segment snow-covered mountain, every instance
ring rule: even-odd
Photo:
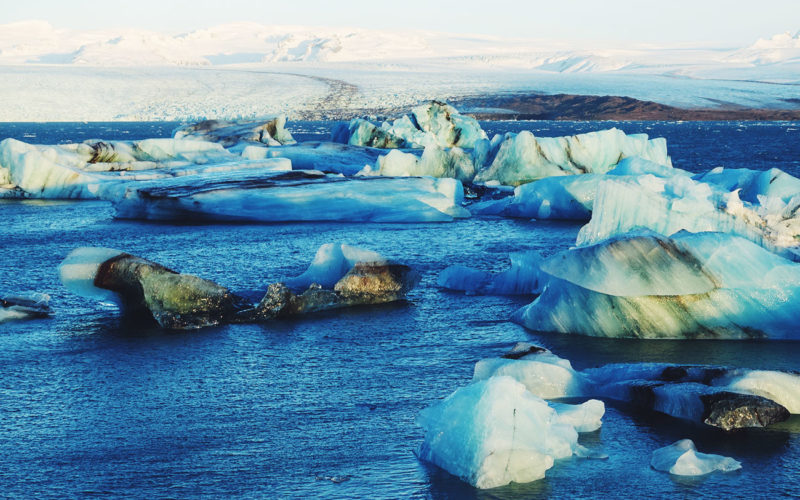
[[[222,66],[234,64],[291,62],[312,63],[336,63],[355,62],[394,63],[414,60],[480,67],[534,69],[558,73],[636,71],[686,75],[690,69],[749,67],[761,65],[794,64],[800,61],[800,34],[780,34],[743,48],[626,46],[620,47],[593,44],[590,48],[570,43],[531,39],[515,39],[476,35],[462,35],[411,30],[389,31],[349,28],[325,28],[301,26],[269,26],[252,23],[227,24],[177,35],[169,35],[141,30],[72,31],[56,28],[43,20],[0,25],[0,65],[17,64],[73,64],[95,66]]]

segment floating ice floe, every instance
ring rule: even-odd
[[[511,268],[499,273],[491,273],[477,270],[461,265],[454,265],[448,267],[440,273],[437,282],[440,287],[457,291],[462,291],[468,294],[487,295],[496,294],[500,295],[533,294],[540,293],[543,285],[539,266],[541,259],[537,251],[510,253]]]
[[[280,115],[265,121],[245,121],[207,120],[192,124],[182,126],[176,129],[173,135],[175,139],[184,139],[197,140],[218,143],[227,148],[244,143],[261,143],[272,146],[292,144],[296,142],[289,131],[285,127],[287,119],[285,115]]]
[[[716,471],[729,472],[741,469],[741,463],[732,458],[719,455],[701,453],[697,451],[693,442],[689,439],[684,439],[654,451],[651,458],[651,467],[656,470],[682,476],[700,476]]]
[[[53,312],[49,306],[50,296],[46,294],[35,292],[11,294],[0,297],[0,323],[11,320],[43,318],[48,316]]]
[[[696,176],[694,180],[715,185],[728,192],[739,190],[739,197],[744,201],[757,204],[768,198],[777,198],[789,203],[792,198],[800,195],[800,179],[790,175],[780,169],[774,168],[764,171],[745,169],[727,169],[718,167],[710,171]]]
[[[509,377],[499,376],[473,383],[457,390],[445,399],[422,411],[416,421],[425,430],[425,438],[419,453],[419,457],[440,467],[480,489],[499,487],[513,482],[524,483],[541,479],[553,465],[555,460],[572,456],[580,447],[577,442],[578,434],[574,427],[562,421],[557,412],[542,399],[528,392],[524,385]]]
[[[389,261],[370,251],[344,245],[326,245],[321,248],[309,270],[295,280],[296,284],[318,278],[326,284],[310,282],[302,293],[297,294],[282,283],[270,284],[266,294],[258,304],[251,304],[218,284],[192,275],[178,273],[161,265],[114,249],[86,247],[73,250],[59,266],[61,281],[67,289],[78,295],[118,304],[126,314],[132,314],[138,317],[151,317],[162,327],[174,329],[188,329],[233,322],[251,322],[357,305],[385,303],[402,299],[419,281],[419,275],[407,266]]]
[[[363,119],[355,119],[348,124],[337,127],[333,132],[333,141],[352,145],[385,148],[424,148],[428,146],[473,148],[477,141],[488,138],[475,119],[462,115],[453,107],[445,103],[433,101],[428,104],[418,106],[413,109],[411,115],[406,115],[390,123],[385,121],[379,127]]]
[[[594,431],[600,428],[606,406],[599,400],[590,400],[580,404],[550,403],[541,398],[555,398],[584,393],[583,387],[575,380],[579,377],[568,362],[541,348],[520,342],[503,358],[484,360],[476,365],[472,383],[456,391],[444,400],[422,411],[417,420],[425,432],[425,439],[419,454],[420,458],[438,466],[479,488],[493,488],[514,482],[521,483],[542,479],[555,460],[575,455],[586,458],[607,458],[605,454],[582,447],[577,441],[577,433]],[[525,359],[533,356],[537,361]]]
[[[669,235],[681,230],[694,232],[718,231],[746,238],[772,251],[797,260],[800,235],[800,192],[791,195],[796,178],[786,175],[772,176],[767,177],[783,180],[785,186],[774,186],[764,192],[779,193],[783,197],[759,195],[760,204],[756,205],[740,200],[739,191],[728,192],[718,185],[693,180],[685,176],[661,178],[650,175],[604,179],[598,184],[590,222],[580,230],[577,240],[577,245],[590,245],[616,235],[624,234],[638,228],[647,228],[662,234]]]
[[[800,265],[774,254],[743,238],[721,233],[679,233],[670,238],[653,233],[639,232],[613,238],[591,246],[574,248],[557,254],[543,262],[539,269],[550,277],[541,295],[532,303],[515,313],[513,320],[534,330],[608,337],[665,338],[797,338],[796,312],[800,304]]]
[[[609,129],[600,131],[566,137],[536,137],[529,131],[506,134],[499,143],[496,137],[492,142],[496,153],[487,157],[491,162],[487,167],[479,171],[473,180],[477,183],[497,182],[501,184],[516,186],[547,177],[589,173],[604,174],[613,168],[624,158],[636,156],[669,167],[672,163],[667,153],[666,141],[662,138],[650,139],[644,134],[627,135],[618,129]]]
[[[210,175],[198,180],[186,177],[162,180],[150,184],[142,183],[127,187],[124,194],[114,198],[117,217],[172,221],[190,220],[197,221],[360,221],[383,222],[441,222],[470,216],[468,211],[460,206],[463,199],[463,187],[456,179],[364,177],[366,178],[348,178],[311,171],[294,171],[268,174],[261,172]]]

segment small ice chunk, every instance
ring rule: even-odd
[[[318,249],[312,262],[304,273],[294,278],[286,280],[286,284],[291,287],[301,289],[308,288],[312,283],[316,283],[325,288],[332,288],[357,262],[386,262],[385,258],[376,252],[344,244],[326,243]]]
[[[605,412],[605,406],[602,401],[595,399],[591,399],[581,404],[575,405],[563,403],[549,403],[555,409],[561,422],[573,426],[578,433],[595,431],[600,428],[602,424],[601,420]]]
[[[548,352],[538,354],[530,354],[521,359],[491,358],[481,360],[476,363],[473,376],[473,381],[485,380],[497,376],[508,376],[523,384],[529,392],[544,399],[568,397],[578,397],[584,395],[584,378],[580,373],[574,370],[568,361]]]
[[[94,283],[100,265],[112,258],[125,254],[124,252],[114,249],[98,247],[80,247],[70,252],[58,268],[62,283],[71,292],[84,297],[94,298],[104,302],[120,304],[120,299],[117,294],[109,290],[96,287]]]
[[[656,450],[652,453],[651,466],[656,470],[682,476],[700,476],[716,471],[728,472],[741,469],[741,463],[732,458],[719,455],[701,453],[697,451],[693,441],[689,439],[682,439],[670,445]]]

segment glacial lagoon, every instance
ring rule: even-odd
[[[509,253],[535,249],[545,256],[572,246],[582,224],[479,216],[440,224],[324,223],[178,225],[115,219],[109,203],[93,201],[4,200],[0,245],[6,257],[0,279],[0,292],[35,291],[50,294],[54,314],[47,319],[0,324],[0,447],[3,451],[0,484],[8,496],[48,491],[52,497],[137,495],[141,497],[252,496],[293,497],[447,498],[616,497],[633,490],[644,497],[705,495],[755,497],[798,494],[797,473],[800,468],[800,423],[797,416],[775,426],[729,434],[609,401],[601,430],[580,436],[580,443],[610,456],[602,461],[575,458],[558,461],[541,481],[482,491],[415,457],[424,436],[415,419],[421,410],[470,382],[475,361],[503,354],[517,341],[537,342],[582,369],[613,363],[649,361],[797,371],[800,343],[793,341],[670,341],[605,339],[530,332],[508,319],[533,297],[474,296],[440,290],[436,277],[451,263],[492,272],[507,268]],[[84,245],[116,248],[217,282],[256,301],[270,283],[301,274],[319,246],[332,241],[357,245],[412,266],[423,278],[406,302],[321,313],[299,319],[171,332],[121,316],[115,308],[68,293],[58,280],[57,267],[70,250]],[[490,134],[529,129],[542,136],[567,135],[612,127],[667,139],[674,166],[698,173],[719,166],[765,170],[775,167],[800,176],[800,123],[525,122],[482,122]],[[0,138],[13,137],[32,143],[59,143],[94,138],[128,140],[170,136],[175,123],[0,124]],[[732,457],[743,463],[740,471],[689,479],[678,479],[649,468],[651,452],[684,438],[692,439],[700,451]],[[332,122],[293,122],[288,125],[297,140],[327,140]]]

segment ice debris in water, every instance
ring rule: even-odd
[[[543,400],[528,392],[523,385],[509,377],[498,376],[473,383],[457,390],[444,400],[429,407],[421,412],[417,421],[425,432],[425,438],[419,453],[420,458],[439,466],[480,489],[499,487],[513,482],[523,483],[541,479],[554,464],[554,460],[571,456],[576,452],[578,434],[572,426],[562,422],[556,411]]]
[[[541,295],[532,303],[515,313],[513,320],[533,330],[610,337],[675,338],[797,338],[796,311],[800,303],[800,265],[776,255],[745,239],[722,233],[679,233],[670,238],[646,231],[622,235],[591,246],[574,248],[551,257],[540,266],[541,271],[550,276]]]
[[[741,469],[741,463],[732,458],[719,455],[702,453],[698,452],[692,440],[688,439],[682,439],[668,446],[655,450],[652,455],[651,466],[656,470],[682,476],[698,476],[708,474],[715,471],[729,472]]]
[[[0,297],[0,323],[10,320],[43,318],[49,316],[52,312],[49,304],[50,296],[46,294],[37,292],[25,292],[5,295]]]
[[[327,288],[332,288],[357,262],[381,262],[386,260],[376,252],[344,244],[337,244],[329,243],[323,245],[318,249],[314,258],[306,271],[297,277],[286,280],[288,286],[296,288],[306,288],[315,283]]]
[[[532,294],[540,293],[542,288],[542,280],[539,265],[541,258],[536,251],[510,253],[511,268],[499,273],[491,273],[477,270],[461,265],[454,265],[448,267],[440,273],[437,282],[439,286],[450,290],[461,291],[471,294],[497,294],[501,295]]]

